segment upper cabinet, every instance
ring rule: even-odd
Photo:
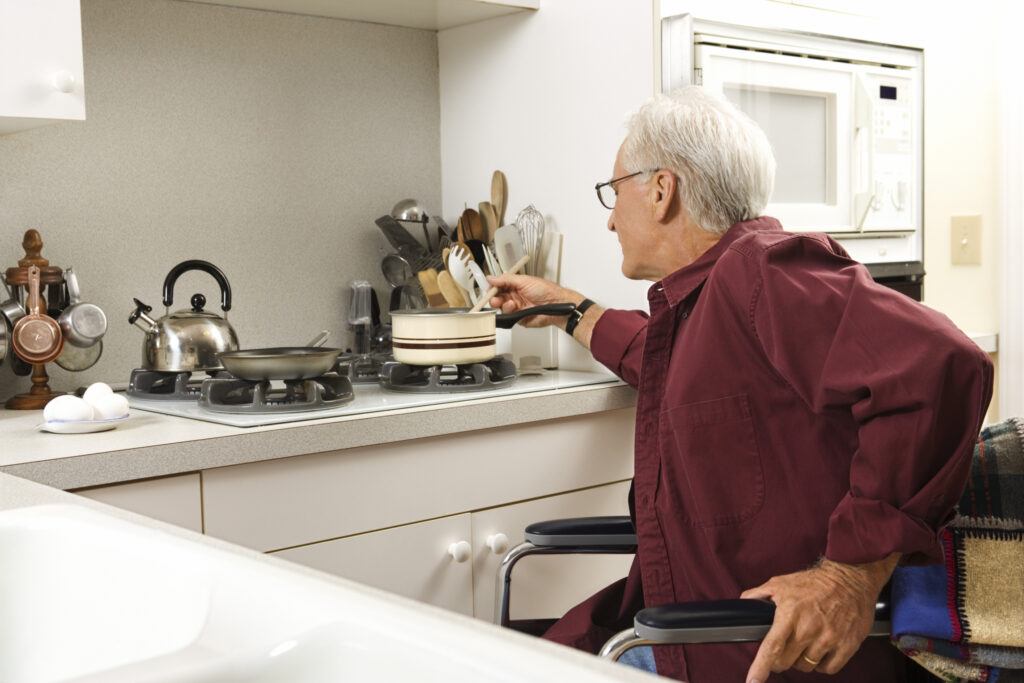
[[[539,10],[540,0],[192,0],[204,3],[292,13],[369,22],[422,29],[439,30],[527,10]]]
[[[62,120],[85,120],[82,39],[79,0],[0,0],[0,135]]]

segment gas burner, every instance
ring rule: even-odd
[[[344,353],[339,356],[334,368],[334,372],[347,377],[355,384],[370,383],[377,383],[379,379],[381,370],[385,363],[394,359],[390,354],[366,354]]]
[[[502,357],[498,357],[486,362],[461,365],[429,366],[418,366],[395,362],[386,362],[380,372],[380,385],[385,389],[402,392],[437,393],[447,393],[480,391],[505,387],[516,381],[516,369],[513,362]]]
[[[346,377],[331,373],[314,379],[298,380],[284,380],[284,388],[275,388],[269,381],[258,382],[228,378],[212,378],[202,382],[199,403],[201,408],[215,412],[239,414],[268,414],[323,410],[344,405],[355,399],[351,381]]]
[[[211,377],[232,377],[225,371],[214,371],[193,378],[193,373],[188,371],[178,372],[169,372],[148,370],[139,368],[132,371],[127,392],[128,396],[145,399],[162,400],[197,400],[200,395],[200,388],[203,381]]]

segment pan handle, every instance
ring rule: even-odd
[[[572,314],[576,308],[574,304],[570,303],[559,303],[555,304],[549,304],[523,309],[513,313],[504,314],[504,313],[496,315],[496,327],[507,329],[512,328],[516,323],[525,318],[536,315],[567,316]]]

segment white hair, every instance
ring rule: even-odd
[[[657,95],[644,104],[627,122],[628,133],[623,144],[623,165],[627,173],[667,168],[679,178],[679,196],[691,219],[702,228],[714,234],[724,234],[734,223],[758,217],[766,205],[773,189],[776,164],[770,143],[759,126],[731,103],[696,86],[689,86],[665,95]]]

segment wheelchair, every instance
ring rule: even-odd
[[[684,603],[645,608],[635,615],[633,627],[620,632],[607,641],[598,655],[615,662],[626,652],[634,647],[685,644],[755,642],[763,639],[772,625],[776,606],[768,600],[732,599]],[[530,620],[514,621],[510,619],[511,579],[514,567],[523,558],[533,555],[600,554],[634,554],[638,545],[632,520],[627,516],[609,516],[553,520],[530,524],[525,531],[525,541],[507,552],[500,565],[496,584],[494,621],[498,625],[539,636],[554,620]],[[884,590],[876,605],[874,621],[869,636],[890,637],[890,608],[887,595]]]

